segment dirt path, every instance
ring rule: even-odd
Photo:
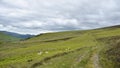
[[[94,54],[92,58],[93,62],[94,68],[101,68],[99,61],[99,58],[98,54]]]
[[[73,65],[72,64],[71,68],[75,68],[75,66],[81,62],[88,53],[89,52],[86,52],[81,55],[79,55],[79,57],[75,59],[75,61]]]
[[[93,68],[102,68],[100,64],[99,57],[99,53],[101,49],[101,47],[97,46],[96,46],[93,51],[93,54],[91,58],[91,62],[93,63]]]
[[[98,46],[95,47],[91,49],[93,50],[90,52],[92,54],[88,56],[90,56],[89,60],[87,60],[87,64],[86,64],[85,68],[102,68],[100,64],[100,63],[99,59],[100,61],[99,56],[99,52],[101,48]]]

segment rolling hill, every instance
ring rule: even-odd
[[[12,32],[4,31],[0,31],[1,32],[8,35],[18,38],[23,39],[29,38],[34,36],[35,35],[25,34],[20,34]]]
[[[2,44],[2,46],[0,48],[0,68],[119,68],[120,66],[120,26],[111,26],[113,27],[109,27],[97,29],[80,31],[68,31],[64,32],[48,33],[36,36],[26,40],[13,43],[8,43]]]
[[[3,33],[5,32],[0,32],[0,41],[1,43],[4,42],[17,41],[21,39],[19,38],[17,38],[13,36]]]

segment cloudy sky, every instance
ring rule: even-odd
[[[80,29],[81,30],[86,29],[90,29],[107,26],[115,25],[120,24],[120,0],[0,0],[0,30],[15,32],[25,34],[37,34],[41,33],[58,31],[71,30],[76,30]]]

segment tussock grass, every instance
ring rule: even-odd
[[[119,47],[120,43],[120,29],[117,25],[117,27],[112,27],[99,29],[80,31],[71,31],[63,32],[49,33],[36,36],[32,38],[30,38],[26,40],[14,42],[5,43],[1,42],[0,47],[0,68],[119,68],[120,66],[120,60],[119,55],[120,57],[120,51]]]

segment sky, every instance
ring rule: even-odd
[[[116,25],[120,25],[120,0],[0,0],[0,30],[3,31],[7,31],[14,32],[22,34],[36,34],[49,32],[53,32],[71,30],[79,30],[92,29],[109,26]]]

